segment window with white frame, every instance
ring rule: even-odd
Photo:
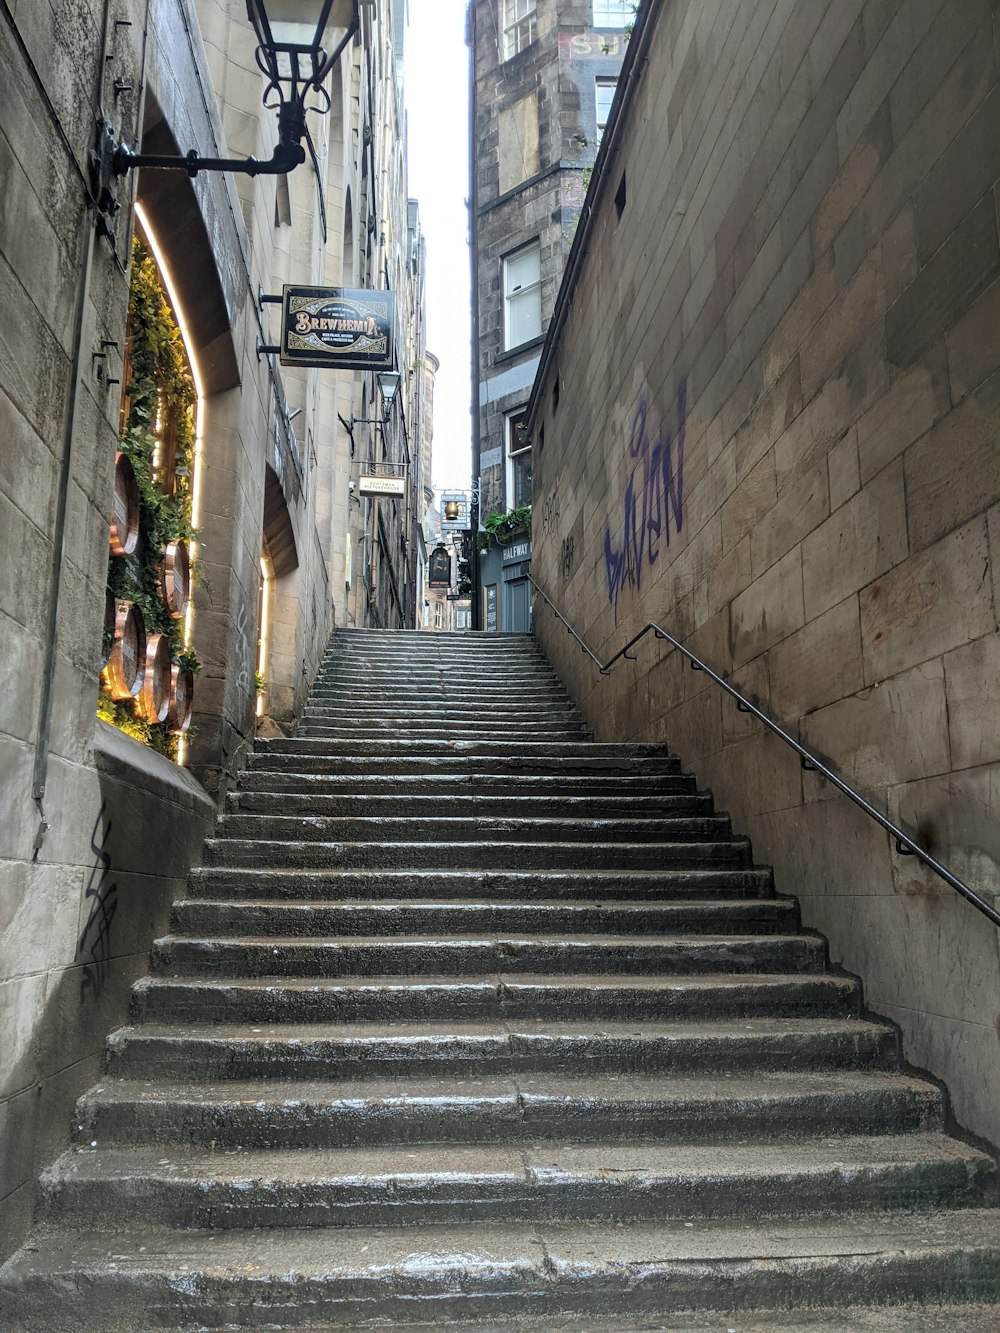
[[[594,27],[600,29],[621,29],[634,20],[636,7],[631,0],[593,0],[593,17]]]
[[[535,242],[503,260],[505,319],[504,348],[510,350],[541,336],[541,298],[540,243]]]
[[[530,45],[536,38],[536,0],[503,0],[503,30],[502,35],[503,59],[508,60]]]
[[[595,90],[596,102],[596,136],[599,144],[609,119],[612,105],[617,87],[617,79],[611,78],[597,78]]]
[[[531,503],[532,475],[532,457],[530,443],[525,433],[526,408],[521,408],[506,416],[506,491],[508,508],[514,509]]]

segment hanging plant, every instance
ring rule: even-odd
[[[132,465],[139,494],[139,541],[129,555],[110,555],[107,587],[116,600],[134,603],[140,612],[148,634],[163,634],[172,660],[188,671],[197,671],[199,663],[192,649],[183,643],[183,619],[170,611],[163,598],[163,560],[168,546],[194,538],[191,520],[191,489],[194,466],[196,393],[179,330],[166,299],[153,257],[137,236],[133,248],[128,317],[128,371],[119,448]],[[168,721],[151,723],[143,718],[131,700],[115,700],[108,689],[102,688],[98,704],[98,715],[170,758],[176,758],[177,739]]]
[[[529,503],[506,512],[502,511],[493,512],[483,520],[482,529],[477,535],[479,551],[486,552],[495,545],[504,546],[515,536],[526,531],[531,532],[532,508]]]

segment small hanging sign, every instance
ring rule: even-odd
[[[428,573],[427,584],[428,588],[448,589],[451,585],[451,560],[448,550],[440,544],[431,552],[428,563]]]
[[[283,287],[280,363],[289,366],[297,365],[333,369],[391,370],[393,364],[393,330],[394,298],[392,292],[379,290],[287,286]]]

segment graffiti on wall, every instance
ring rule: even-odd
[[[96,858],[85,888],[85,902],[89,904],[89,914],[78,943],[77,958],[83,960],[80,994],[81,1002],[85,1001],[89,992],[94,1000],[99,999],[105,987],[110,970],[111,954],[111,931],[118,904],[118,884],[111,879],[111,858],[107,849],[112,829],[111,821],[107,821],[100,843],[97,838],[106,812],[103,802],[91,836],[91,848]]]
[[[609,522],[604,531],[604,553],[609,600],[614,607],[617,625],[619,596],[628,584],[640,591],[644,573],[656,564],[662,549],[670,545],[672,523],[675,534],[683,530],[683,481],[686,411],[686,381],[681,380],[677,394],[677,432],[657,428],[652,419],[647,393],[640,392],[631,416],[627,448],[633,467],[625,492],[621,516],[614,526]]]
[[[239,636],[236,653],[236,659],[238,668],[237,677],[237,686],[243,693],[251,693],[251,659],[249,633],[249,618],[246,605],[241,603],[236,622],[236,629]]]

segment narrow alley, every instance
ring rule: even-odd
[[[997,1333],[1000,1317],[1000,12],[997,0],[0,0],[0,1333],[329,1333],[343,1328],[548,1333]]]

